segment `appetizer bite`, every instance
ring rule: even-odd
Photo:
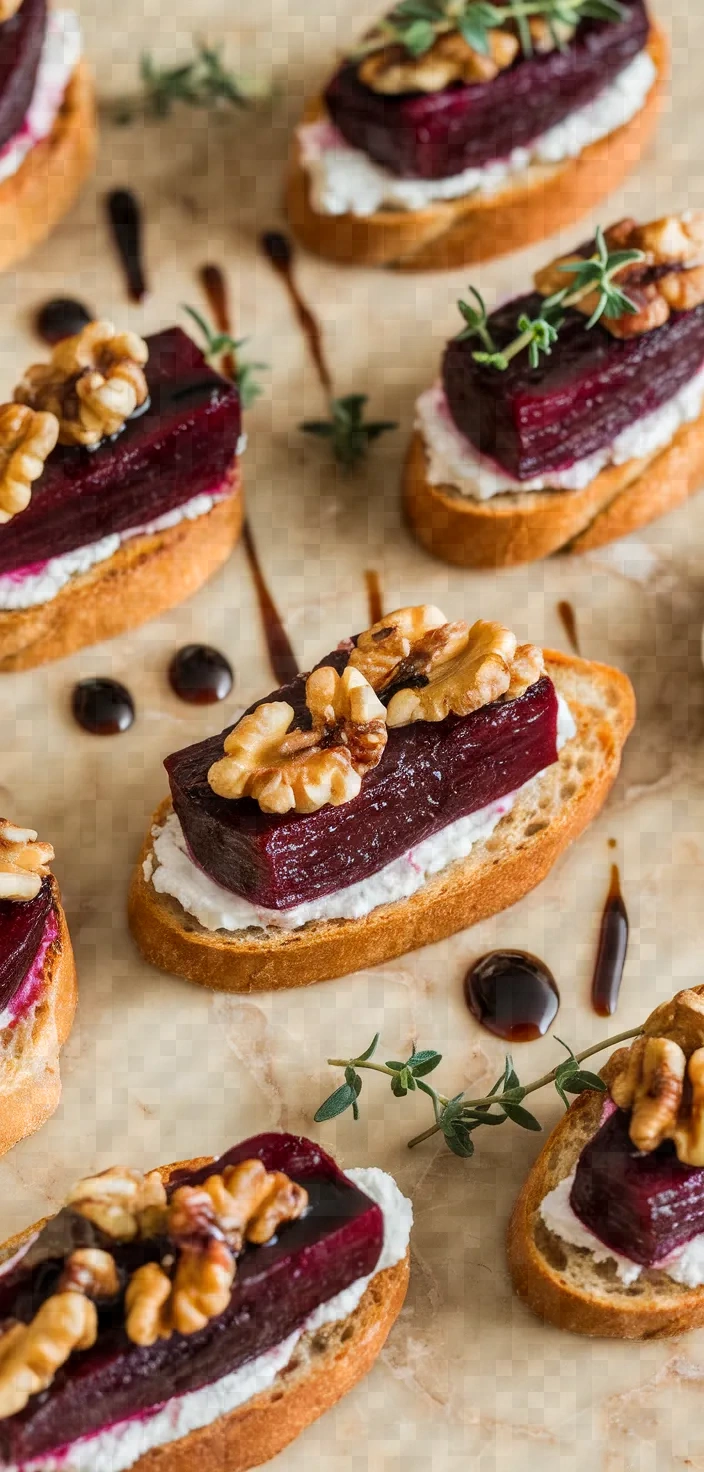
[[[38,841],[37,833],[0,818],[0,1078],[0,1155],[5,1153],[22,1138],[38,1129],[55,1111],[62,1096],[58,1053],[70,1034],[77,1000],[77,985],[73,954],[58,886],[50,868],[55,852],[50,844]]]
[[[306,985],[383,961],[442,938],[512,904],[542,880],[558,856],[597,814],[618,771],[622,747],[634,721],[634,697],[629,681],[616,670],[519,644],[514,634],[496,622],[449,622],[436,606],[398,609],[354,639],[346,640],[314,670],[255,704],[234,727],[166,759],[172,798],[159,806],[133,878],[129,906],[132,931],[145,957],[157,966],[215,989],[239,991]]]
[[[673,509],[701,485],[704,470],[704,212],[691,211],[643,225],[627,218],[535,275],[535,289],[487,314],[480,296],[458,305],[467,325],[446,347],[440,381],[418,399],[415,430],[404,472],[405,512],[420,542],[439,558],[466,567],[501,567],[541,558],[559,550],[583,552],[608,543]]]
[[[48,9],[47,0],[0,0],[0,269],[7,269],[47,236],[71,206],[93,163],[96,149],[94,91],[90,73],[82,57],[81,34],[77,15],[69,8]]]
[[[583,1092],[558,1125],[534,1165],[513,1212],[508,1237],[509,1263],[516,1291],[536,1313],[565,1329],[595,1336],[648,1339],[679,1334],[704,1323],[704,1132],[702,1109],[704,1082],[704,986],[681,992],[653,1012],[630,1048],[617,1050],[601,1072],[609,1093]]]
[[[77,1183],[58,1215],[6,1244],[0,1275],[0,1467],[91,1469],[108,1466],[114,1472],[168,1465],[169,1472],[190,1472],[195,1464],[241,1472],[271,1458],[358,1382],[371,1368],[404,1301],[408,1280],[411,1207],[390,1176],[375,1168],[342,1172],[324,1150],[302,1137],[271,1133],[247,1140],[218,1159],[195,1160],[149,1173],[118,1167]]]
[[[239,395],[234,384],[211,369],[194,343],[177,327],[144,339],[104,322],[92,322],[77,335],[57,344],[49,362],[30,367],[14,393],[15,403],[0,406],[0,673],[26,669],[133,628],[189,597],[222,565],[237,541],[243,517],[237,454],[241,424]]]
[[[489,6],[470,0],[401,0],[340,66],[319,100],[309,107],[296,134],[287,190],[289,219],[301,240],[313,251],[342,263],[392,266],[406,270],[447,269],[505,254],[572,224],[619,184],[634,166],[654,131],[667,67],[667,43],[640,0],[533,0],[527,5],[508,0]]]

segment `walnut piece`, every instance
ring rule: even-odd
[[[506,30],[495,28],[489,32],[487,54],[476,51],[457,31],[441,35],[421,57],[414,58],[400,45],[391,45],[375,51],[362,62],[357,75],[364,86],[382,95],[397,95],[412,91],[429,94],[441,91],[455,82],[468,84],[491,81],[514,61],[519,49],[518,38]]]
[[[46,460],[58,441],[59,423],[53,414],[38,412],[21,404],[0,404],[0,525],[8,523],[13,516],[26,509],[30,502],[33,482],[39,479],[43,472]]]
[[[165,1328],[164,1309],[171,1295],[172,1285],[170,1277],[158,1264],[153,1262],[144,1264],[134,1272],[127,1287],[125,1299],[126,1317],[125,1327],[128,1338],[134,1343],[141,1346],[149,1346],[155,1343]]]
[[[66,1204],[89,1220],[104,1233],[118,1241],[131,1241],[139,1236],[146,1237],[153,1235],[166,1221],[166,1194],[163,1183],[157,1171],[144,1175],[138,1171],[122,1167],[114,1167],[96,1176],[84,1179],[75,1185],[69,1195]]]
[[[433,659],[425,642],[434,631],[451,627],[441,610],[434,605],[420,605],[396,609],[360,635],[350,655],[348,667],[357,669],[370,684],[376,693],[380,694],[403,677],[407,670],[409,675],[427,675]],[[466,631],[467,625],[461,624],[451,626]]]
[[[98,1324],[96,1308],[92,1301],[79,1292],[59,1292],[43,1302],[30,1325],[14,1325],[0,1340],[0,1421],[23,1410],[31,1397],[50,1386],[58,1369],[67,1361],[73,1351],[89,1349],[96,1341]]]
[[[93,1300],[109,1299],[117,1296],[120,1290],[120,1282],[116,1264],[111,1254],[100,1249],[92,1248],[81,1248],[73,1251],[67,1259],[58,1284],[58,1292],[70,1291],[82,1293]]]
[[[480,620],[467,630],[460,648],[448,658],[442,657],[430,667],[427,683],[419,688],[404,688],[394,693],[388,705],[387,718],[390,727],[402,726],[419,720],[440,721],[450,714],[465,715],[497,700],[508,692],[511,679],[511,668],[517,645],[515,635],[499,624]]]
[[[245,1241],[261,1245],[271,1240],[280,1226],[286,1222],[298,1219],[304,1212],[308,1203],[308,1195],[304,1188],[292,1181],[282,1172],[268,1173],[260,1160],[253,1159],[225,1169],[221,1176],[213,1175],[206,1180],[203,1187],[212,1204],[216,1223],[229,1245],[238,1253]]]
[[[619,1107],[633,1110],[628,1134],[638,1148],[649,1152],[668,1139],[673,1140],[679,1161],[691,1166],[704,1167],[704,998],[697,989],[680,992],[675,998],[657,1008],[646,1021],[643,1035],[628,1049],[614,1055],[610,1088],[612,1098]]]
[[[14,393],[15,402],[54,414],[59,424],[60,444],[92,447],[121,430],[129,417],[147,401],[148,389],[143,369],[148,359],[148,346],[133,332],[118,333],[112,323],[96,321],[87,325],[78,335],[64,340],[55,347],[50,362],[31,366]]]
[[[50,872],[48,866],[55,857],[53,847],[47,843],[40,842],[34,830],[20,828],[5,819],[0,819],[0,899],[25,901],[34,898],[39,894],[43,880]]]
[[[329,803],[337,807],[358,795],[363,775],[379,763],[387,741],[386,712],[368,682],[357,670],[347,668],[341,676],[329,665],[312,672],[306,683],[306,702],[312,718],[311,730],[289,730],[295,711],[286,701],[263,704],[240,721],[225,741],[225,757],[213,765],[208,774],[209,785],[220,797],[235,799],[246,796],[254,798],[263,811],[281,813],[295,811],[308,814]]]

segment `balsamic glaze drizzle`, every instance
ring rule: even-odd
[[[618,865],[612,864],[609,890],[602,917],[597,955],[592,984],[592,1001],[595,1012],[602,1017],[612,1016],[617,1009],[629,938],[629,921],[621,889]]]
[[[148,289],[143,261],[143,247],[142,210],[136,195],[130,189],[116,189],[107,196],[108,215],[114,240],[124,269],[128,290],[129,299],[136,304],[142,303],[148,294]]]
[[[465,1000],[470,1011],[480,1024],[493,1034],[511,1042],[532,1041],[544,1035],[552,1024],[558,1011],[560,999],[554,978],[545,963],[532,954],[518,950],[492,951],[481,957],[469,968],[464,981]]]

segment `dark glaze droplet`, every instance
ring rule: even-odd
[[[174,693],[182,700],[190,704],[203,705],[212,704],[227,698],[233,688],[234,678],[232,669],[225,656],[213,647],[200,644],[190,644],[179,650],[174,656],[169,666],[169,680]]]
[[[37,334],[44,342],[51,346],[82,331],[95,317],[85,305],[77,299],[58,297],[46,302],[36,313],[34,320],[34,327]]]
[[[610,850],[615,850],[617,846],[617,840],[613,837],[608,839],[608,846]]]
[[[510,1042],[521,1042],[534,1040],[544,1035],[552,1024],[559,1008],[559,994],[554,978],[545,964],[532,954],[517,950],[490,952],[477,960],[468,970],[464,983],[465,1000],[474,1017],[490,1032]]]
[[[73,689],[72,710],[78,725],[87,732],[94,735],[114,735],[127,731],[135,721],[135,708],[133,698],[125,686],[108,678],[91,678],[81,682]]]
[[[611,871],[611,881],[601,923],[599,942],[592,987],[592,1001],[595,1012],[602,1017],[612,1016],[617,1009],[629,938],[629,921],[620,885],[619,867],[614,864]]]
[[[263,252],[284,282],[298,321],[305,338],[322,386],[327,396],[331,396],[333,391],[332,376],[326,360],[320,326],[315,316],[300,292],[293,275],[294,250],[287,237],[280,232],[270,231],[262,234],[260,241]]]
[[[142,216],[140,204],[134,193],[129,188],[111,191],[107,200],[108,214],[114,239],[124,268],[130,301],[138,304],[144,301],[148,293],[142,257]]]
[[[261,239],[262,249],[277,270],[286,270],[291,266],[293,257],[293,249],[289,240],[282,232],[274,231],[267,231],[262,234]]]
[[[379,572],[369,568],[364,574],[367,593],[369,622],[370,626],[380,622],[383,617],[383,597]]]
[[[561,621],[567,638],[571,648],[579,656],[580,649],[575,610],[571,603],[565,599],[557,603],[557,611]]]

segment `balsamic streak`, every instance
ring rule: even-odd
[[[142,255],[142,216],[141,207],[135,194],[129,188],[111,191],[107,198],[108,213],[113,235],[125,273],[130,301],[138,304],[144,301],[148,293]]]
[[[598,949],[592,985],[592,999],[595,1012],[601,1017],[613,1016],[617,1008],[627,951],[629,934],[629,924],[627,912],[620,886],[619,866],[612,864],[611,880],[606,903],[602,917]]]

